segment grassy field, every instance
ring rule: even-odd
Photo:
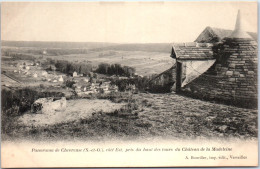
[[[66,60],[74,62],[87,63],[91,63],[95,66],[101,63],[107,63],[111,64],[118,63],[125,66],[129,66],[135,68],[137,73],[144,76],[147,75],[158,74],[170,68],[174,64],[174,60],[170,56],[171,48],[171,44],[164,43],[158,44],[124,44],[102,43],[94,43],[88,42],[84,43],[62,42],[12,42],[5,41],[3,44],[2,53],[6,51],[25,54],[32,55],[36,57],[42,57],[55,59],[60,60]],[[45,55],[42,54],[43,51],[47,51]]]
[[[46,56],[53,59],[64,60],[68,60],[74,62],[84,62],[86,63],[90,61],[93,65],[97,65],[101,63],[106,63],[111,64],[118,63],[125,66],[129,66],[135,68],[137,73],[144,76],[147,75],[158,74],[168,69],[174,64],[174,59],[170,58],[169,53],[150,52],[138,51],[97,51],[99,52],[94,52],[86,54],[73,54],[69,55],[51,56]]]
[[[90,116],[80,118],[76,120],[67,121],[60,121],[55,124],[47,125],[25,125],[19,122],[20,117],[14,118],[9,126],[10,130],[2,135],[4,140],[8,140],[14,138],[18,139],[41,140],[70,140],[121,139],[145,139],[158,138],[189,139],[202,138],[211,139],[253,139],[257,138],[257,110],[240,108],[197,100],[173,94],[147,94],[143,93],[135,94],[130,97],[126,93],[111,100],[114,102],[119,102],[127,104],[124,108],[117,109],[110,112],[98,111]],[[126,100],[122,100],[123,98],[130,98]]]

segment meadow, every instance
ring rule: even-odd
[[[61,42],[57,43],[45,42],[37,42],[33,43],[25,42],[3,42],[2,52],[18,53],[30,55],[41,58],[49,58],[57,60],[65,60],[78,63],[91,63],[95,67],[101,63],[106,63],[113,64],[117,63],[124,66],[128,66],[132,67],[136,69],[136,73],[143,76],[148,76],[154,74],[158,74],[170,68],[174,63],[174,59],[170,58],[171,44],[122,44],[100,43],[69,43]]]

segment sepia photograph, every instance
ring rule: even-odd
[[[257,1],[241,1],[221,2],[207,1],[185,2],[163,1],[154,2],[144,1],[136,2],[118,1],[97,1],[93,2],[1,2],[1,163],[3,168],[46,167],[153,167],[204,166],[258,166],[258,32],[258,20]]]

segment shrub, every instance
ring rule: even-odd
[[[72,88],[75,83],[75,82],[70,80],[66,80],[65,82],[65,86],[71,88]]]
[[[131,67],[127,66],[122,66],[119,64],[110,64],[102,63],[98,65],[98,67],[95,72],[103,74],[113,75],[124,76],[129,77],[134,75],[135,71],[135,69]]]

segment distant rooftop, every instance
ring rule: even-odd
[[[203,42],[211,43],[218,42],[225,38],[225,37],[229,37],[232,33],[232,30],[223,29],[219,28],[209,27],[208,25],[203,31],[197,38],[195,41],[196,42],[205,43]],[[258,39],[257,33],[253,32],[247,32],[252,38],[254,40],[255,40],[257,43]]]
[[[195,41],[196,42],[204,42],[211,43],[220,42],[222,39],[227,38],[252,39],[256,41],[257,43],[257,33],[248,32],[244,31],[243,25],[243,21],[241,18],[240,10],[238,10],[235,27],[233,31],[231,30],[227,30],[218,28],[206,27],[204,30],[198,37]]]

